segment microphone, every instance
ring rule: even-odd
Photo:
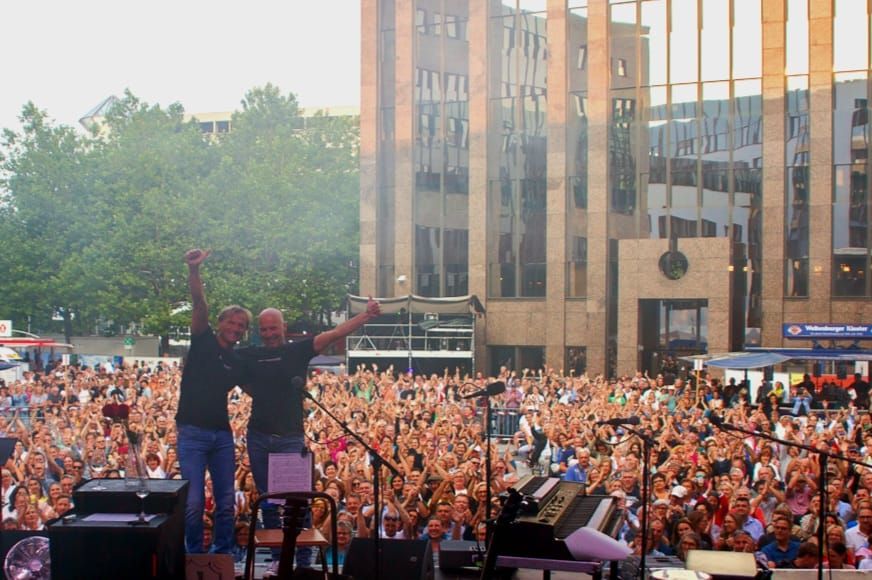
[[[492,397],[503,393],[506,389],[506,384],[501,381],[497,381],[488,385],[484,388],[468,394],[460,396],[460,399],[468,399],[482,397]]]
[[[602,425],[618,426],[627,425],[639,425],[641,420],[639,416],[632,416],[624,418],[616,418],[605,420],[596,421],[595,425],[599,426]]]

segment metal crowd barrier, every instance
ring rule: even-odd
[[[514,408],[507,408],[504,406],[491,405],[491,432],[493,437],[503,439],[511,439],[519,429],[519,424],[522,413],[520,409]],[[485,412],[485,407],[476,407],[476,416],[479,421],[483,420]]]

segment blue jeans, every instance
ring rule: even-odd
[[[177,447],[182,477],[189,481],[189,487],[185,515],[185,543],[187,553],[203,553],[203,519],[205,500],[205,474],[207,467],[211,476],[215,504],[212,553],[231,553],[235,543],[234,525],[235,509],[234,477],[235,469],[234,443],[231,431],[208,429],[182,423],[178,428],[178,443]]]
[[[799,396],[794,399],[794,404],[792,410],[792,415],[799,415],[801,409],[804,405],[807,414],[811,413],[810,405],[811,399],[810,397]]]
[[[305,446],[303,434],[293,435],[273,435],[249,428],[247,432],[247,447],[252,474],[258,491],[260,495],[268,493],[268,477],[269,453],[300,453]],[[278,512],[277,505],[266,502],[261,505],[263,527],[269,529],[282,527]],[[311,550],[298,547],[296,556],[297,566],[309,566],[311,561]],[[277,559],[280,554],[280,549],[273,549],[273,558]]]

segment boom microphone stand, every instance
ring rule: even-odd
[[[302,389],[303,396],[307,398],[342,428],[348,434],[364,447],[369,454],[375,470],[373,485],[374,518],[373,525],[375,533],[373,541],[373,560],[376,578],[381,578],[380,559],[380,551],[381,493],[380,488],[381,470],[382,466],[387,467],[395,477],[401,475],[391,463],[386,460],[354,431],[347,426],[346,422],[339,419],[329,410],[306,390]],[[292,382],[300,381],[302,384],[302,379],[296,376]]]
[[[649,502],[650,458],[654,443],[653,439],[646,434],[628,426],[627,423],[620,423],[621,427],[625,430],[640,438],[643,443],[643,458],[642,465],[643,469],[642,484],[642,496],[641,501],[642,507],[641,530],[642,539],[641,542],[641,553],[639,565],[639,579],[645,579],[646,555],[648,548],[649,514]]]
[[[485,462],[486,490],[486,502],[484,514],[485,521],[490,520],[490,511],[492,492],[491,438],[492,433],[491,416],[491,397],[501,394],[506,391],[506,386],[504,382],[496,381],[479,390],[460,397],[461,399],[484,398],[486,405],[485,419],[486,423],[485,430],[486,451]],[[488,545],[491,537],[491,526],[486,526],[486,545]]]
[[[727,423],[718,415],[712,415],[710,419],[712,424],[722,430],[727,430],[765,439],[783,445],[805,450],[810,453],[818,454],[820,465],[820,472],[818,478],[818,484],[821,501],[821,508],[819,516],[817,536],[818,544],[818,580],[824,580],[824,569],[823,565],[824,557],[825,527],[824,523],[828,504],[826,481],[827,459],[833,459],[839,461],[844,461],[862,467],[869,467],[865,463],[804,444],[783,440],[764,432],[751,430]]]

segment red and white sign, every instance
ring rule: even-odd
[[[0,337],[12,337],[12,320],[0,320]]]

